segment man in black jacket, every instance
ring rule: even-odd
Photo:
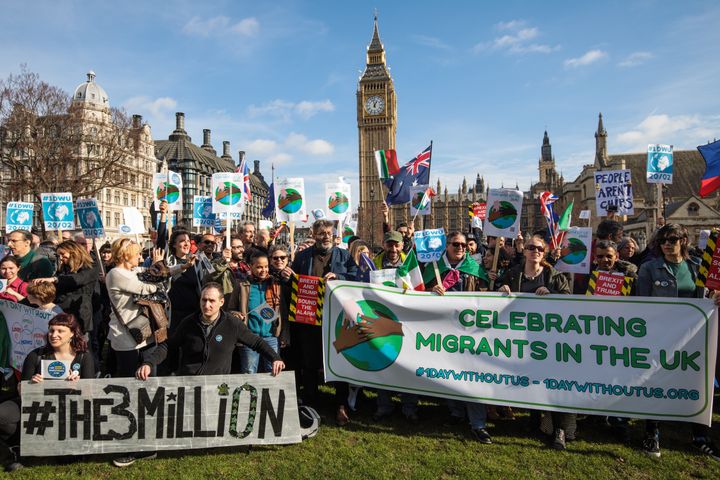
[[[177,371],[178,375],[219,375],[231,373],[232,353],[237,342],[245,345],[272,360],[272,375],[278,375],[285,367],[279,355],[260,337],[252,333],[239,318],[221,310],[224,300],[222,286],[216,283],[207,283],[201,291],[201,312],[185,318],[171,337],[146,357],[136,373],[137,379],[146,380],[150,375],[151,367],[156,366],[166,359],[168,355],[175,355],[182,350],[182,360]]]

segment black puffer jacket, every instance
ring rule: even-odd
[[[173,357],[180,354],[180,364],[176,374],[181,375],[222,375],[231,373],[232,355],[236,343],[240,343],[260,353],[273,361],[281,360],[280,356],[260,337],[252,333],[240,319],[221,310],[220,316],[210,328],[210,332],[206,336],[201,325],[201,314],[197,313],[183,319],[177,329],[167,341],[161,344],[153,351],[144,358],[144,364],[155,366],[161,363],[169,356]]]
[[[57,275],[58,280],[57,285],[56,303],[62,308],[65,313],[70,313],[76,316],[85,333],[93,330],[93,297],[99,278],[99,272],[96,261],[92,267],[82,267],[76,272],[69,272],[66,266],[62,266]]]

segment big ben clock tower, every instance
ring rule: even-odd
[[[379,179],[373,151],[387,149],[395,149],[397,117],[396,100],[393,82],[386,64],[384,48],[379,37],[377,17],[375,15],[373,36],[367,50],[367,64],[358,84],[357,95],[357,113],[359,144],[359,179],[360,199],[358,211],[358,233],[361,238],[368,240],[374,245],[382,245],[382,204],[386,190]]]

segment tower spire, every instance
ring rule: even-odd
[[[595,136],[596,140],[596,145],[595,168],[604,168],[608,166],[607,139],[608,134],[603,125],[602,113],[599,113],[598,126]]]

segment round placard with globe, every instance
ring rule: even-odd
[[[178,201],[180,193],[178,186],[169,182],[162,182],[157,188],[157,197],[160,201],[165,200],[170,204],[176,203]]]
[[[401,350],[403,337],[398,334],[374,338],[341,351],[342,356],[355,367],[364,371],[380,371],[392,365],[398,357]],[[399,322],[395,314],[386,306],[373,300],[361,300],[356,303],[366,317],[373,318],[385,317],[395,322]],[[341,312],[336,321],[335,328],[336,338],[343,327],[345,313]],[[358,323],[363,321],[358,317]]]
[[[343,231],[342,236],[343,234],[342,241],[344,243],[348,243],[351,237],[355,235],[353,228],[347,225],[345,225],[343,229]]]
[[[240,187],[234,183],[229,181],[225,181],[217,187],[214,193],[215,201],[223,205],[236,205],[241,199],[242,191]]]
[[[341,214],[346,212],[349,207],[349,201],[347,197],[344,193],[340,192],[334,192],[328,199],[328,208],[333,212],[337,214]]]
[[[302,206],[303,201],[302,196],[298,190],[291,188],[287,188],[282,190],[278,198],[278,205],[280,209],[284,212],[288,214],[292,214],[298,212]]]
[[[517,211],[515,207],[511,202],[505,201],[497,201],[492,205],[488,214],[488,221],[495,227],[499,229],[505,229],[511,227],[515,222],[517,218]]]
[[[587,255],[587,247],[580,239],[574,238],[568,238],[566,244],[562,246],[560,260],[569,265],[576,265],[583,261]]]

